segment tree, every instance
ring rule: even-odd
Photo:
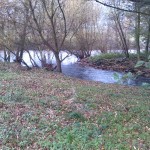
[[[129,51],[128,53],[129,48],[127,38],[128,38],[127,35],[127,31],[126,29],[128,25],[126,25],[128,21],[128,20],[125,13],[119,10],[114,9],[113,11],[112,9],[110,16],[111,14],[111,17],[115,24],[115,29],[119,36],[120,41],[121,45],[121,49],[124,51],[126,58],[129,58]],[[121,1],[115,0],[114,3],[114,5],[119,7],[121,5]]]
[[[93,0],[100,4],[107,7],[119,10],[127,12],[136,13],[142,13],[140,14],[150,16],[150,14],[148,13],[143,12],[139,12],[135,10],[131,9],[118,7],[112,4],[104,2],[102,2],[99,0]],[[144,5],[149,5],[150,4],[149,0],[146,0],[140,4]],[[128,1],[132,2],[137,2],[137,3],[140,1],[133,0],[135,1],[129,0],[127,1],[125,1],[127,4]],[[124,0],[123,2],[124,4]]]
[[[59,0],[53,0],[47,1],[49,0],[39,0],[31,1],[33,0],[28,0],[29,7],[35,24],[36,29],[43,42],[48,48],[50,50],[54,53],[56,60],[57,66],[56,70],[59,72],[62,72],[61,63],[61,61],[59,57],[59,54],[67,36],[67,26],[65,13],[64,11],[65,5],[64,1],[62,2]]]
[[[141,26],[142,26],[141,30],[141,34],[143,38],[142,38],[145,44],[145,55],[146,61],[148,61],[149,53],[150,44],[149,46],[150,42],[150,16],[141,16]],[[142,10],[143,8],[145,12],[149,12],[150,14],[150,7],[146,6],[141,8]]]
[[[102,10],[101,7],[98,7],[95,2],[89,1],[87,2],[83,0],[72,0],[72,5],[70,6],[69,7],[69,17],[74,19],[75,20],[72,24],[71,32],[73,36],[70,39],[70,46],[68,41],[68,43],[67,50],[68,48],[70,52],[75,55],[80,59],[91,56],[91,52],[94,48],[95,49],[99,48],[100,41],[98,41],[99,34],[98,36],[99,28],[99,26],[101,15]],[[67,19],[68,17],[68,16],[66,17]],[[101,44],[102,46],[102,43]]]
[[[148,0],[128,0],[130,1],[138,3],[141,3],[143,5],[144,4],[145,5],[149,5],[150,3],[150,1]]]
[[[29,14],[29,10],[27,6],[26,8],[25,2],[24,0],[20,1],[19,1],[15,0],[17,1],[13,1],[9,2],[8,0],[6,7],[3,7],[2,11],[1,9],[3,16],[2,14],[1,21],[1,33],[0,31],[1,37],[1,44],[4,49],[4,60],[7,61],[7,60],[10,61],[10,52],[14,54],[15,58],[14,61],[21,64],[22,63],[28,67],[29,68],[30,68],[25,62],[23,59],[23,54],[25,47],[26,44],[27,30],[30,17]]]
[[[140,50],[141,46],[140,48],[141,30],[141,16],[145,16],[149,18],[150,14],[150,12],[149,11],[145,11],[146,7],[149,7],[150,3],[150,1],[148,0],[129,0],[129,2],[131,2],[130,9],[127,7],[121,7],[123,6],[127,6],[127,1],[122,1],[122,2],[121,6],[114,5],[113,3],[102,2],[99,0],[94,0],[98,3],[105,6],[118,10],[125,12],[130,12],[135,14],[136,15],[135,24],[135,39],[136,43],[137,55],[138,60],[140,60],[141,51]],[[149,26],[147,32],[148,30],[146,45],[146,52],[148,55],[149,40],[150,36],[149,38]],[[118,34],[122,35],[123,31],[120,27],[122,27],[119,24],[118,20],[116,17],[117,20],[116,20],[119,28],[118,32],[119,30],[122,31]],[[128,48],[124,45],[126,45],[125,38],[122,36],[123,37],[122,40],[124,47]]]
[[[77,32],[74,35],[74,42],[76,43],[75,46],[77,50],[72,52],[79,58],[82,59],[90,56],[95,44],[96,44],[97,32],[97,27],[98,21],[100,17],[100,9],[96,6],[95,6],[93,2],[87,2],[83,4],[85,5],[81,5],[79,10],[80,12],[78,16],[76,16],[76,20],[78,23],[79,24]],[[90,12],[88,11],[91,10]]]

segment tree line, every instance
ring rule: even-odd
[[[23,54],[26,50],[30,56],[29,50],[38,50],[40,51],[45,50],[52,51],[55,57],[57,66],[55,71],[62,72],[61,64],[63,60],[59,55],[62,50],[66,50],[67,52],[75,55],[81,59],[90,56],[92,50],[100,49],[103,54],[111,50],[120,49],[124,52],[126,57],[130,57],[129,49],[133,48],[137,50],[137,55],[139,61],[141,57],[141,48],[144,48],[148,59],[150,35],[150,15],[145,15],[150,13],[150,6],[147,0],[142,1],[130,0],[114,0],[110,3],[104,2],[104,6],[111,7],[110,9],[107,9],[102,6],[98,0],[10,0],[12,1],[6,0],[4,1],[0,1],[0,47],[4,54],[3,61],[10,61],[10,53],[15,54],[15,62],[19,63],[23,63],[28,67],[29,67],[23,59]],[[130,10],[128,12],[123,10]]]

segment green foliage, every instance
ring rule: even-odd
[[[150,54],[148,58],[149,61],[147,62],[145,61],[141,61],[141,60],[136,63],[135,68],[144,67],[149,69],[150,67]]]
[[[74,119],[82,121],[85,121],[85,119],[83,115],[81,113],[77,112],[71,112],[69,113],[68,113],[67,117],[68,115],[69,119]]]
[[[145,62],[145,67],[150,69],[150,60],[149,62]]]
[[[145,63],[145,61],[138,61],[135,66],[135,68],[142,67]]]
[[[120,78],[119,74],[118,73],[114,73],[114,78],[115,80],[119,80]]]
[[[28,146],[36,139],[35,135],[36,133],[36,129],[26,128],[23,127],[17,122],[14,123],[10,125],[12,126],[8,126],[2,127],[0,129],[1,138],[0,136],[3,145],[9,145],[9,143],[13,143],[14,146],[18,145],[20,148],[24,148]]]
[[[80,150],[78,149],[84,150],[99,149],[99,145],[100,145],[102,141],[100,136],[102,132],[98,127],[91,123],[86,122],[84,123],[75,123],[72,125],[67,127],[61,128],[56,131],[56,133],[55,137],[52,138],[51,136],[47,137],[47,139],[42,140],[38,141],[42,148],[57,150],[65,149],[76,150]],[[56,140],[51,142],[50,143],[50,139]]]
[[[143,83],[142,86],[143,87],[147,89],[150,89],[150,84],[148,83]]]
[[[124,56],[124,54],[116,53],[105,53],[107,54],[102,54],[91,57],[90,58],[91,61],[94,62],[99,61],[97,60],[108,59],[123,58]]]
[[[130,79],[134,79],[137,77],[130,72],[127,73],[121,76],[118,75],[120,74],[114,73],[114,78],[117,82],[117,83],[121,84],[119,83],[127,83]]]

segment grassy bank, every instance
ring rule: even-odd
[[[137,55],[135,54],[130,54],[130,57],[128,58],[126,58],[124,54],[118,53],[107,53],[105,54],[101,54],[89,57],[90,58],[86,58],[80,61],[81,64],[85,66],[89,66],[93,67],[97,69],[110,70],[121,72],[130,72],[137,75],[144,77],[150,78],[150,62],[143,61],[146,59],[145,57],[145,53],[141,53],[141,59],[142,61],[139,61],[137,64]]]
[[[108,60],[121,58],[125,58],[125,54],[121,53],[103,53],[105,54],[101,54],[90,57],[90,61],[93,62],[95,62],[101,60]],[[131,53],[133,54],[130,54],[129,58],[128,59],[128,60],[137,61],[137,54]],[[142,60],[146,60],[145,52],[141,53],[141,57],[140,55],[141,59]]]
[[[137,61],[137,55],[135,54],[130,54],[130,58],[126,58],[124,54],[120,53],[105,53],[107,54],[102,54],[93,56],[88,59],[88,62],[96,66],[103,66],[107,69],[108,68],[112,68],[112,69],[117,71],[121,70],[123,71],[129,68],[134,68],[135,65]]]
[[[65,150],[127,150],[131,149],[149,150],[150,140],[150,91],[141,87],[130,87],[118,85],[109,85],[101,83],[73,79],[57,73],[49,72],[42,70],[37,70],[25,71],[15,65],[5,64],[0,64],[0,149],[4,150],[15,149],[32,149]]]

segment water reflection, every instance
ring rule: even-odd
[[[53,52],[49,51],[31,51],[33,50],[29,51],[29,53],[28,52],[24,52],[23,59],[29,66],[33,66],[32,65],[31,61],[29,55],[30,52],[30,55],[34,60],[36,63],[37,64],[41,67],[42,66],[41,61],[43,59],[47,60],[46,61],[46,63],[51,64],[56,64],[56,62]],[[71,56],[66,52],[60,52],[60,55],[59,55],[62,60],[65,58],[65,59],[62,63],[62,65],[67,65],[77,62],[77,60],[76,56],[72,55]]]

